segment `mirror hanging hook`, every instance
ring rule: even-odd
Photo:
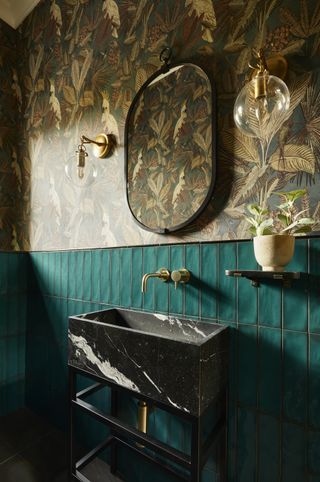
[[[172,57],[172,49],[169,47],[165,47],[161,52],[159,56],[160,61],[167,66],[168,66]]]

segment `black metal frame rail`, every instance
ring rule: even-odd
[[[201,441],[201,422],[207,412],[213,407],[212,403],[200,417],[194,416],[175,408],[141,395],[79,369],[69,366],[69,431],[70,452],[69,459],[69,470],[70,480],[84,482],[90,482],[80,471],[110,445],[111,449],[111,459],[110,470],[112,474],[117,474],[117,447],[121,445],[137,453],[145,459],[154,464],[161,467],[171,474],[184,481],[195,482],[200,482],[202,469],[213,450],[218,440],[222,439],[222,448],[220,460],[220,482],[226,482],[226,445],[227,441],[226,420],[226,392],[221,393],[221,398],[223,405],[222,413],[203,445]],[[117,398],[118,392],[124,392],[136,398],[140,398],[155,406],[187,420],[191,423],[192,430],[191,435],[191,456],[184,453],[152,437],[121,421],[117,417]],[[74,411],[76,407],[111,428],[111,433],[109,437],[78,460],[74,461]],[[82,399],[107,386],[111,388],[111,415],[106,414]],[[76,390],[76,379],[78,373],[95,380],[94,384],[78,392]],[[178,470],[171,465],[154,457],[145,451],[144,447],[154,451],[165,459],[174,463],[183,469],[187,469],[189,476]]]

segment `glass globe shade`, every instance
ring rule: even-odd
[[[279,78],[275,76],[266,74],[263,80],[265,87],[265,95],[256,97],[257,87],[257,78],[254,78],[244,86],[238,95],[234,107],[234,118],[236,125],[240,130],[244,134],[251,137],[256,137],[262,140],[270,141],[273,136],[278,130],[286,118],[290,103],[290,94],[287,85]]]
[[[86,159],[84,167],[78,167],[76,155],[74,155],[69,158],[64,167],[66,176],[69,181],[75,186],[80,187],[87,187],[94,183],[98,176],[98,170],[96,165],[92,159]]]

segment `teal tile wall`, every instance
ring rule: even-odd
[[[248,280],[228,278],[224,273],[225,269],[256,267],[251,242],[234,242],[105,249],[78,251],[35,253],[30,254],[32,270],[29,274],[29,296],[27,321],[26,368],[26,403],[61,426],[65,425],[67,404],[67,317],[72,314],[101,309],[107,306],[121,306],[198,317],[210,322],[214,321],[230,326],[230,359],[228,453],[229,482],[313,482],[320,479],[319,449],[320,431],[320,264],[320,238],[298,239],[294,260],[289,268],[303,271],[304,275],[291,289],[284,289],[276,282],[262,283],[259,289],[253,288]],[[150,430],[174,446],[188,451],[189,428],[180,421],[161,412],[153,412],[150,419]],[[166,265],[172,270],[186,265],[192,272],[192,283],[174,290],[173,284],[163,284],[154,279],[150,280],[147,293],[142,295],[140,289],[141,277],[144,272],[155,270]],[[122,401],[121,414],[134,422],[136,410],[135,402],[127,398]],[[219,480],[213,458],[204,469],[203,481],[214,482]],[[151,468],[146,466],[144,470],[131,475],[130,482],[148,482]],[[81,420],[80,425],[85,434],[92,430],[89,421]],[[165,474],[158,473],[152,478],[161,481],[170,481]],[[108,408],[108,395],[104,400],[96,401]]]
[[[27,255],[14,253],[2,253],[0,255],[0,416],[7,414],[9,412],[23,407],[25,403],[25,368],[26,334],[27,296],[27,270],[28,260]]]

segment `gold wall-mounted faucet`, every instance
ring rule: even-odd
[[[141,290],[144,294],[147,290],[147,282],[149,278],[158,278],[162,280],[163,282],[167,282],[170,278],[170,273],[168,269],[166,268],[161,268],[160,270],[154,273],[147,273],[143,275],[142,279]]]
[[[175,288],[176,290],[179,284],[180,283],[187,283],[190,279],[191,274],[190,273],[186,268],[181,268],[181,269],[173,271],[171,275],[171,279],[173,280],[175,285]]]

